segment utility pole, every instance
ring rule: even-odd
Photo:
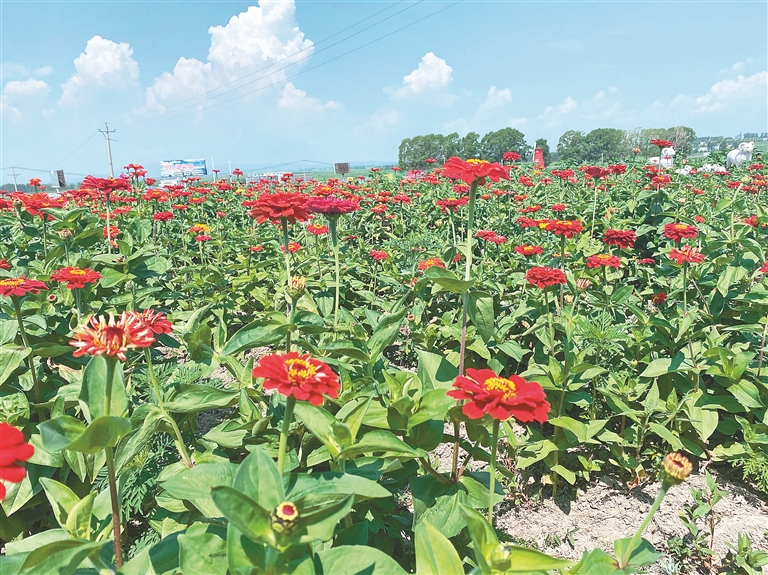
[[[216,181],[216,177],[215,166],[214,157],[211,157],[212,162],[211,167],[212,167],[213,179],[214,184]]]
[[[306,173],[305,164],[305,160],[302,160],[302,167],[304,179],[304,182],[306,182]]]
[[[108,149],[109,160],[110,172],[110,177],[114,179],[113,160],[112,162],[111,146],[110,133],[113,133],[117,130],[109,130],[107,123],[105,121],[105,130],[99,130],[105,137],[107,143]]]
[[[229,176],[231,177],[232,174],[231,161],[232,160],[228,161],[229,171]]]
[[[13,177],[14,187],[14,191],[17,192],[18,192],[17,181],[16,176],[17,178],[17,175],[15,171],[15,167],[12,167],[12,174],[7,174],[10,175]]]

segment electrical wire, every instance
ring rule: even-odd
[[[53,164],[54,166],[61,165],[64,161],[68,159],[72,156],[89,142],[100,132],[98,130],[92,134],[87,140],[72,152],[68,155]]]

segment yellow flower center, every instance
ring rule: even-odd
[[[489,162],[484,160],[473,158],[471,158],[465,161],[469,164],[475,165],[479,165],[489,163]]]
[[[312,376],[316,375],[317,371],[317,368],[309,362],[300,358],[293,358],[285,360],[285,363],[288,370],[288,375],[292,382],[302,382]]]
[[[600,261],[606,261],[611,259],[611,256],[606,254],[601,254],[597,256]]]
[[[489,391],[503,391],[503,399],[507,400],[516,396],[516,387],[513,381],[500,377],[490,377],[484,383],[485,389]]]
[[[15,287],[20,285],[23,284],[24,280],[19,278],[13,278],[15,279],[10,279],[0,280],[0,286],[6,286]]]
[[[673,227],[677,230],[686,230],[688,227],[688,225],[686,224],[677,224]]]
[[[81,269],[72,269],[74,270],[70,270],[70,274],[73,275],[80,276],[84,276],[86,275],[86,271]]]

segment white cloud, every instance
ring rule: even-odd
[[[481,104],[478,110],[478,113],[482,113],[500,109],[512,102],[512,96],[510,88],[498,89],[494,86],[492,86],[487,93],[485,101]]]
[[[50,90],[50,86],[44,81],[36,79],[30,79],[23,81],[16,80],[6,83],[3,89],[3,94],[12,97],[19,97],[30,98],[45,94]]]
[[[578,103],[569,95],[561,104],[554,106],[547,106],[541,115],[536,118],[542,120],[547,120],[546,127],[552,127],[560,125],[560,121],[565,116],[569,114],[578,108]]]
[[[325,111],[340,109],[340,103],[334,101],[330,101],[324,104],[318,99],[307,95],[306,91],[296,88],[293,84],[288,82],[282,91],[281,96],[278,102],[278,107],[299,113],[304,112],[310,112],[317,113]]]
[[[726,79],[714,84],[708,93],[696,98],[695,103],[698,107],[693,112],[700,113],[709,113],[730,107],[740,106],[750,108],[760,106],[764,109],[768,93],[768,71],[763,71],[747,77],[739,75],[736,79]]]
[[[484,100],[478,107],[470,119],[460,118],[444,123],[443,127],[444,131],[464,133],[471,131],[484,131],[497,130],[503,127],[515,127],[524,123],[527,119],[511,117],[505,124],[500,117],[513,100],[511,90],[507,88],[500,89],[495,86],[491,86],[488,91]]]
[[[76,103],[78,93],[86,89],[95,87],[117,89],[124,89],[127,84],[137,81],[139,77],[139,65],[131,56],[133,51],[127,43],[117,43],[99,36],[95,36],[87,42],[85,50],[74,61],[76,72],[62,85],[63,93],[58,102],[60,105]]]
[[[16,77],[27,77],[31,76],[35,77],[46,76],[53,73],[52,67],[48,65],[33,69],[21,64],[10,62],[2,62],[0,65],[0,76],[6,79]]]
[[[403,78],[402,86],[395,90],[386,90],[392,92],[393,98],[401,98],[447,87],[453,81],[452,74],[452,67],[447,64],[445,60],[437,56],[432,51],[423,56],[417,68]]]
[[[208,29],[211,39],[207,62],[181,57],[171,73],[165,71],[145,92],[145,110],[162,110],[176,98],[185,99],[191,96],[201,95],[229,83],[244,80],[225,89],[229,90],[247,84],[250,91],[285,80],[286,72],[279,69],[309,57],[313,51],[313,42],[308,40],[296,24],[295,15],[295,2],[291,0],[260,0],[257,6],[250,6],[248,10],[232,17],[225,26],[213,26]],[[213,95],[225,93],[217,90]]]
[[[376,110],[364,123],[359,125],[354,128],[353,133],[359,137],[364,137],[372,135],[382,136],[387,134],[400,122],[401,116],[397,110],[387,107],[383,107]]]
[[[608,90],[610,93],[614,93],[618,92],[618,88],[614,86],[610,86],[608,89]]]

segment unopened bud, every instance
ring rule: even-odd
[[[288,283],[288,295],[293,299],[298,299],[305,292],[306,288],[306,278],[302,276],[292,276]]]
[[[665,456],[662,463],[663,475],[663,481],[673,485],[679,484],[686,480],[690,475],[692,471],[692,463],[686,457],[679,453],[674,452]]]
[[[64,239],[70,238],[72,236],[72,232],[70,230],[66,229],[62,229],[59,233],[60,237]]]
[[[299,516],[298,508],[292,502],[282,502],[273,510],[270,518],[273,531],[280,535],[285,534],[289,534]]]

